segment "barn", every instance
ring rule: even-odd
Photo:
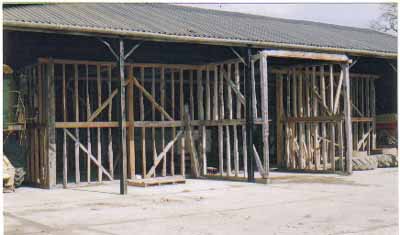
[[[376,149],[376,115],[397,112],[397,37],[371,30],[304,21],[291,20],[165,4],[91,3],[68,3],[64,4],[37,4],[3,5],[4,63],[13,68],[18,90],[23,94],[26,119],[26,128],[24,142],[27,177],[25,181],[34,186],[51,189],[60,186],[66,187],[120,180],[122,194],[127,193],[127,185],[159,184],[165,182],[183,182],[187,176],[268,182],[270,169],[351,174],[353,152],[360,151],[371,153]]]

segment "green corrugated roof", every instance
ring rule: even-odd
[[[81,29],[92,31],[125,35],[132,33],[139,33],[144,37],[148,35],[152,37],[172,36],[176,39],[183,38],[199,39],[209,41],[229,41],[241,43],[261,45],[265,43],[271,43],[288,46],[295,45],[326,50],[330,48],[374,53],[380,53],[397,54],[397,37],[372,30],[305,21],[291,20],[237,13],[203,9],[166,4],[110,3],[73,3],[69,4],[25,5],[3,8],[3,14],[4,26],[16,28],[20,27],[39,28],[43,29],[48,28],[53,30],[60,29],[65,30],[67,26],[71,31]]]

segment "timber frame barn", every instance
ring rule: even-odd
[[[376,113],[396,112],[397,87],[397,37],[371,30],[303,21],[290,20],[164,4],[82,3],[68,4],[3,5],[4,63],[10,65],[18,74],[19,88],[23,93],[29,120],[26,133],[26,158],[27,180],[30,184],[50,189],[60,185],[67,187],[120,179],[122,195],[127,192],[127,185],[139,185],[144,182],[161,182],[169,179],[184,180],[185,176],[204,177],[267,182],[271,167],[287,170],[352,174],[352,151],[370,151],[376,148]]]

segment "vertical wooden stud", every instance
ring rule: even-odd
[[[75,117],[75,121],[78,122],[79,122],[79,101],[78,88],[79,90],[78,83],[78,78],[79,80],[78,73],[78,65],[76,64],[74,64],[74,71],[75,75],[74,86],[74,101]],[[75,180],[76,184],[79,184],[80,182],[80,173],[79,160],[80,162],[79,155],[79,142],[75,141]],[[77,127],[75,130],[75,135],[77,139],[78,141],[79,139],[79,130]]]
[[[157,156],[156,141],[156,134],[155,129],[156,128],[152,127],[152,140],[153,158],[153,165],[156,161]],[[155,69],[153,66],[152,70],[152,74],[151,89],[151,93],[154,98],[156,96],[155,91],[155,79],[156,81],[155,74]],[[155,114],[155,107],[153,103],[152,104],[152,121],[156,121]],[[157,174],[155,170],[153,175],[155,178]]]
[[[56,105],[55,98],[55,70],[53,61],[51,60],[48,66],[49,71],[48,74],[47,85],[48,89],[47,98],[48,105],[47,106],[47,133],[48,137],[47,152],[47,159],[46,168],[48,169],[47,173],[47,187],[50,189],[56,187],[56,171],[57,173],[56,164],[56,140],[55,117],[55,109]]]
[[[97,71],[97,92],[98,98],[97,96],[98,102],[98,107],[100,107],[102,103],[101,81],[100,66],[101,65],[97,65],[96,69]],[[101,141],[102,136],[101,133],[101,128],[97,128],[97,160],[100,166],[102,166],[102,160]],[[98,167],[98,181],[101,182],[102,182],[102,167]]]
[[[237,177],[239,173],[239,163],[238,136],[237,132],[238,126],[236,125],[233,126],[233,130],[234,148],[234,162],[235,176]],[[238,88],[240,91],[239,63],[235,63],[234,66],[234,76],[235,84]],[[241,118],[240,115],[241,104],[238,97],[237,99],[236,97],[236,119],[240,120],[239,119]]]
[[[185,113],[184,110],[184,95],[183,76],[183,70],[182,67],[179,71],[179,78],[180,96],[180,120],[183,121]],[[182,137],[181,140],[180,144],[180,148],[181,174],[183,176],[185,176],[185,137]],[[185,129],[182,126],[181,130]]]
[[[165,68],[163,65],[161,68],[161,75],[160,79],[161,79],[160,83],[161,99],[161,105],[165,110]],[[162,176],[166,176],[167,168],[167,154],[163,159],[162,172]],[[165,128],[161,128],[161,141],[162,149],[166,148],[165,147]],[[164,121],[164,115],[161,116],[161,121]]]
[[[133,69],[134,69],[133,65],[131,65],[127,68],[129,69],[128,74],[128,78],[130,81],[127,88],[128,104],[128,119],[129,123],[128,132],[129,157],[129,176],[132,180],[136,178],[135,151],[134,129],[134,111],[135,109],[134,104],[135,106],[134,93],[133,74]]]
[[[331,164],[331,168],[334,173],[336,167],[335,166],[335,124],[336,123],[332,122],[328,125],[330,125],[330,140],[329,157]],[[329,68],[329,81],[330,93],[329,91],[330,96],[330,100],[329,105],[330,103],[330,109],[333,115],[334,111],[334,80],[333,69],[333,65],[330,65]]]
[[[147,165],[146,160],[146,130],[143,126],[142,128],[141,131],[142,140],[142,144],[141,148],[142,150],[142,174],[143,178],[147,178],[146,169]],[[141,92],[140,95],[139,99],[140,103],[140,120],[143,121],[145,120],[144,109],[144,101],[143,92]],[[140,70],[141,82],[144,88],[144,74],[145,72],[144,67],[140,67]]]
[[[224,165],[223,158],[223,127],[221,123],[218,127],[218,142],[219,162],[219,172],[222,177],[223,174]],[[219,107],[220,109],[219,120],[223,120],[224,118],[224,109],[223,84],[223,66],[221,65],[219,69],[219,82],[220,80],[219,89]]]
[[[68,183],[68,164],[67,145],[67,137],[65,132],[63,132],[63,187],[66,188]],[[62,64],[62,91],[63,119],[65,123],[67,120],[67,110],[66,99],[67,95],[66,78],[66,71],[65,64]],[[35,139],[36,141],[36,137],[35,135]],[[36,142],[35,145],[36,147]]]
[[[325,170],[327,170],[328,157],[327,146],[327,136],[326,123],[321,123],[322,139],[322,146],[321,151],[322,149],[323,168]],[[320,66],[320,93],[322,100],[323,105],[327,108],[326,97],[325,76],[324,66]]]
[[[268,110],[268,75],[267,60],[267,56],[262,54],[261,53],[260,64],[260,75],[261,97],[261,103],[262,127],[262,132],[263,132],[262,136],[263,140],[263,150],[264,168],[265,174],[262,176],[268,179],[269,175],[269,126],[268,115],[269,117]]]
[[[231,154],[230,135],[230,128],[227,124],[226,129],[226,153],[227,175],[230,176],[231,174]],[[227,87],[227,104],[228,118],[229,120],[233,119],[232,104],[232,93],[231,88],[228,84]],[[228,80],[231,80],[231,64],[228,64],[227,67],[227,72],[225,75],[227,76]]]
[[[370,79],[370,85],[371,93],[370,97],[371,101],[370,100],[371,106],[371,117],[373,118],[372,127],[372,149],[376,149],[376,114],[375,91],[375,81],[374,79]]]
[[[112,134],[112,129],[110,128],[108,128],[108,153],[109,167],[109,171],[111,176],[114,177],[114,173],[113,154],[113,150],[112,145],[113,147]],[[108,96],[112,95],[111,94],[112,86],[112,70],[111,65],[109,65],[107,66],[108,78]],[[108,110],[108,121],[112,121],[112,102],[110,102]]]
[[[87,161],[87,182],[90,183],[91,179],[91,162],[90,155],[92,154],[91,147],[91,129],[89,128],[87,128],[87,148],[88,152]],[[91,107],[89,91],[89,69],[87,64],[86,67],[86,95],[87,119],[90,117],[91,113]],[[64,135],[66,134],[64,131]]]
[[[278,79],[276,79],[276,116],[277,114],[276,121],[277,128],[276,131],[276,137],[277,135],[276,145],[277,163],[278,167],[283,167],[283,154],[284,156],[283,149],[284,145],[283,140],[283,111],[284,113],[283,106],[283,78],[282,74],[278,74]]]
[[[350,90],[349,69],[349,64],[345,64],[341,66],[344,73],[344,95],[345,121],[346,146],[346,172],[349,174],[353,173],[352,172],[352,153],[353,149],[352,144],[352,138],[351,117],[351,111],[350,94]]]
[[[173,119],[175,119],[175,74],[174,70],[171,70],[171,114]],[[170,172],[172,176],[175,175],[175,164],[174,160],[175,156],[174,146],[172,146],[170,152],[171,150],[171,161]],[[172,127],[172,139],[174,139],[176,135],[176,128],[174,127]]]

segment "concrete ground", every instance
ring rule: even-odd
[[[335,234],[398,234],[398,169],[390,168],[371,171],[357,172],[350,176],[314,174],[272,173],[272,182],[268,185],[206,180],[188,180],[186,184],[143,188],[129,187],[129,194],[123,197],[118,194],[119,186],[117,182],[99,186],[90,186],[72,189],[57,189],[52,191],[30,188],[18,188],[16,192],[4,195],[5,234],[12,234],[172,234],[280,234]]]

